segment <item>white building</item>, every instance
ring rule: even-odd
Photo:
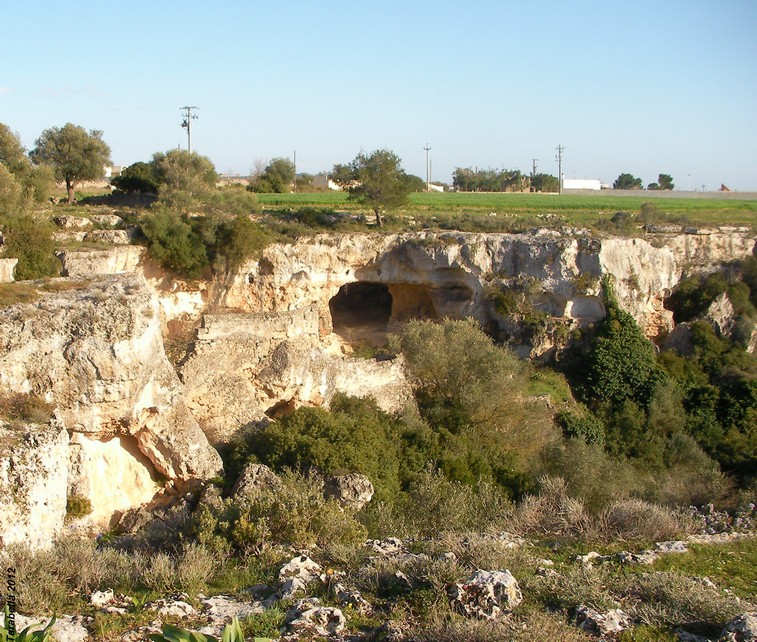
[[[598,191],[602,189],[602,182],[598,179],[573,179],[563,178],[563,190],[591,190]]]

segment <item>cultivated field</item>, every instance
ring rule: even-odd
[[[408,224],[408,219],[420,226],[497,231],[504,231],[529,224],[602,225],[609,222],[617,212],[628,212],[636,222],[651,222],[687,225],[738,225],[757,226],[757,200],[730,200],[699,198],[650,198],[646,196],[580,195],[489,193],[415,193],[410,196],[410,203],[387,219],[388,227],[402,227]],[[347,194],[336,192],[293,194],[259,194],[258,199],[266,212],[312,209],[355,213],[367,210],[347,201]]]

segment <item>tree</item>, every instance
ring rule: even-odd
[[[152,163],[159,186],[158,192],[160,201],[178,210],[188,211],[197,205],[197,202],[207,198],[215,188],[219,177],[212,162],[207,157],[184,150],[171,150],[165,153],[157,153],[153,155]]]
[[[122,171],[121,175],[114,178],[111,183],[116,189],[126,192],[138,192],[144,194],[157,194],[159,187],[159,179],[157,173],[155,164],[139,161],[127,167]]]
[[[642,179],[634,177],[631,173],[621,173],[613,184],[613,189],[624,190],[629,190],[642,189]]]
[[[279,157],[271,160],[263,171],[253,176],[250,185],[251,191],[262,193],[283,193],[289,190],[294,181],[296,168],[292,161],[283,157]]]
[[[398,156],[389,150],[384,149],[375,151],[370,154],[360,153],[349,165],[335,165],[332,174],[332,180],[346,189],[350,200],[370,206],[374,212],[377,226],[381,227],[383,223],[382,216],[383,212],[400,207],[407,202],[411,188]]]
[[[28,157],[17,134],[13,132],[4,124],[0,123],[0,163],[11,176],[10,177],[20,188],[14,208],[18,210],[24,209],[31,199],[41,202],[47,198],[54,184],[54,180],[50,169],[46,167],[34,167]],[[6,184],[9,176],[4,176]]]
[[[540,173],[531,177],[531,186],[533,191],[538,192],[559,192],[559,182],[556,177],[548,174]]]
[[[88,133],[85,129],[79,126],[68,123],[61,128],[54,127],[43,131],[30,154],[32,161],[39,165],[50,165],[57,180],[65,182],[69,203],[74,202],[76,186],[82,181],[98,179],[103,176],[103,168],[110,163],[110,148],[102,139],[102,131],[92,130]]]
[[[673,180],[671,176],[666,174],[658,174],[658,184],[660,190],[673,190],[675,186]]]

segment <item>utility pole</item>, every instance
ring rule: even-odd
[[[563,187],[562,164],[562,158],[563,152],[565,148],[559,144],[556,150],[556,159],[558,162],[558,170],[559,192],[560,196],[563,192]]]
[[[181,126],[187,129],[188,145],[188,151],[191,155],[192,152],[191,135],[191,121],[198,118],[196,115],[192,114],[192,110],[196,110],[199,108],[195,106],[186,106],[181,108],[180,108],[184,113],[184,119]]]
[[[430,192],[430,172],[429,155],[430,147],[427,142],[424,148],[423,148],[426,152],[426,193]]]
[[[295,194],[297,191],[297,186],[296,182],[297,178],[296,163],[296,150],[294,150],[293,155],[294,175],[293,186],[293,190]]]

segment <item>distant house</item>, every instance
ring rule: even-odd
[[[598,179],[571,179],[563,178],[563,190],[589,190],[598,191],[602,189],[602,182]]]
[[[325,190],[342,191],[342,187],[334,182],[330,177],[323,175],[317,175],[313,177],[312,186],[317,189]]]
[[[122,166],[104,166],[104,171],[103,178],[110,179],[121,175],[122,171]]]

